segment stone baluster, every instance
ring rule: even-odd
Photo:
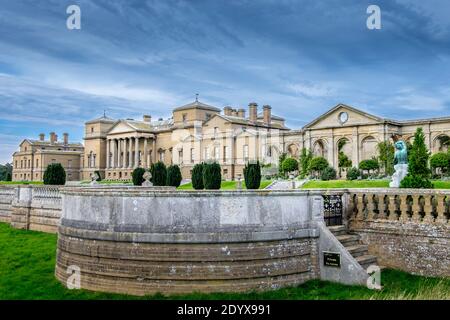
[[[408,195],[404,194],[406,195],[400,195],[400,212],[399,221],[404,222],[405,222],[409,221],[408,210],[408,205],[407,200]]]
[[[357,203],[356,208],[357,206],[357,212],[355,218],[358,220],[363,220],[364,218],[364,195],[362,194],[357,194]]]
[[[424,213],[425,213],[423,221],[425,223],[433,223],[434,221],[434,216],[432,215],[433,211],[433,196],[429,194],[428,194],[424,196],[425,203],[424,204]]]
[[[420,205],[419,200],[420,202],[420,196],[418,195],[412,195],[413,200],[412,209],[412,214],[411,221],[418,222],[420,222],[421,218],[420,213]]]
[[[385,201],[385,195],[383,194],[379,194],[378,197],[378,208],[379,212],[378,217],[380,219],[386,219],[387,217],[387,212]]]
[[[387,218],[391,221],[397,221],[398,219],[397,213],[396,210],[397,209],[396,202],[396,196],[394,195],[390,195],[388,196],[389,204],[388,202],[389,218]]]
[[[437,207],[436,209],[437,213],[437,217],[435,221],[435,223],[443,224],[447,223],[447,220],[445,216],[446,208],[446,196],[444,195],[438,195],[436,196],[437,202]]]
[[[367,196],[366,194],[367,202],[367,220],[374,220],[375,218],[375,202],[374,195],[372,194],[368,194]]]

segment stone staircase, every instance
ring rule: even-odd
[[[344,225],[340,225],[336,226],[329,226],[328,228],[340,242],[364,269],[367,269],[369,266],[374,264],[377,265],[377,257],[372,255],[368,254],[368,246],[363,244],[360,239],[359,235],[349,233]]]

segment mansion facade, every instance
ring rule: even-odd
[[[104,116],[85,123],[84,148],[78,155],[79,170],[77,178],[81,180],[89,180],[92,172],[99,171],[103,179],[114,180],[130,180],[132,171],[137,167],[149,168],[153,163],[161,161],[168,165],[174,164],[179,165],[184,178],[190,178],[193,166],[199,162],[217,161],[221,166],[223,179],[234,179],[242,175],[245,164],[250,161],[278,165],[278,160],[281,153],[286,153],[294,157],[298,157],[302,148],[310,149],[316,156],[324,156],[332,166],[338,168],[338,151],[344,152],[356,167],[362,160],[369,159],[377,155],[376,147],[379,142],[389,140],[394,133],[411,142],[415,131],[419,127],[423,128],[429,150],[435,153],[447,147],[441,144],[441,137],[450,136],[450,117],[402,121],[393,120],[379,117],[340,103],[299,130],[292,130],[286,127],[284,119],[272,114],[272,108],[268,105],[264,105],[259,112],[257,103],[250,103],[247,110],[241,108],[237,109],[229,106],[222,109],[197,101],[174,109],[171,118],[154,120],[148,115],[144,115],[142,120],[128,119],[114,119]],[[14,173],[19,173],[18,162],[14,160],[13,180],[18,180]],[[32,176],[30,180],[42,179],[42,175]],[[15,153],[14,159],[20,155],[20,153]]]

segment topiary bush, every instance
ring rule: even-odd
[[[220,189],[221,185],[221,168],[219,164],[215,162],[207,164],[204,164],[203,176],[203,180],[204,188],[207,189],[216,190]]]
[[[337,173],[335,169],[330,166],[321,171],[320,179],[326,181],[331,180],[335,180],[337,175]]]
[[[246,187],[248,189],[259,189],[261,181],[261,168],[260,166],[259,161],[255,163],[248,163],[244,168],[244,172],[243,170]]]
[[[446,172],[449,166],[449,163],[450,159],[448,153],[440,152],[437,153],[432,155],[430,159],[430,166],[433,171],[437,176],[437,170],[440,169],[440,173],[442,174]]]
[[[178,165],[172,165],[167,168],[167,180],[166,185],[168,186],[179,187],[181,183],[182,177],[180,169]]]
[[[43,179],[43,183],[46,185],[64,185],[66,181],[66,173],[63,167],[60,163],[54,163],[48,165],[44,173]]]
[[[312,159],[311,159],[309,167],[309,173],[319,173],[319,176],[321,172],[329,166],[328,161],[323,157],[319,156]]]
[[[194,166],[192,172],[192,185],[195,190],[202,190],[204,189],[203,178],[204,163],[199,163]]]
[[[154,186],[165,186],[167,181],[167,170],[165,165],[163,162],[159,161],[151,166],[152,182]]]
[[[135,168],[132,173],[132,179],[133,185],[138,186],[142,186],[142,183],[146,180],[143,178],[144,172],[145,174],[145,169],[143,168],[137,167],[139,168]]]
[[[353,181],[351,180],[357,180],[360,175],[360,171],[355,167],[353,167],[347,171],[347,177],[346,175],[347,180]]]
[[[379,164],[377,160],[375,159],[368,159],[366,160],[362,160],[359,164],[359,169],[362,170],[366,171],[370,173],[370,171],[378,170],[379,168]]]
[[[286,158],[282,163],[282,169],[283,173],[291,172],[294,171],[298,170],[299,165],[297,160],[293,158]]]

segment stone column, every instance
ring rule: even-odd
[[[107,153],[106,160],[106,169],[109,169],[110,167],[110,141],[111,140],[107,139],[106,146],[106,155]]]
[[[122,166],[122,162],[121,155],[122,149],[121,142],[122,144],[122,139],[117,139],[118,151],[117,164],[117,168],[121,168]]]
[[[148,138],[145,137],[144,140],[143,158],[143,167],[146,168],[148,167],[148,157],[147,142]]]
[[[115,147],[116,149],[115,140],[113,139],[111,139],[109,140],[111,144],[110,149],[112,153],[111,165],[110,168],[115,168],[115,164],[116,158],[115,160],[116,154],[116,152]]]
[[[129,151],[128,162],[128,168],[133,168],[133,164],[132,151],[133,142],[133,138],[129,138],[129,146],[128,153]]]
[[[152,153],[153,161],[151,162],[156,163],[156,141],[154,137],[152,144]]]
[[[139,167],[139,137],[135,137],[135,159],[134,168],[135,168]]]

